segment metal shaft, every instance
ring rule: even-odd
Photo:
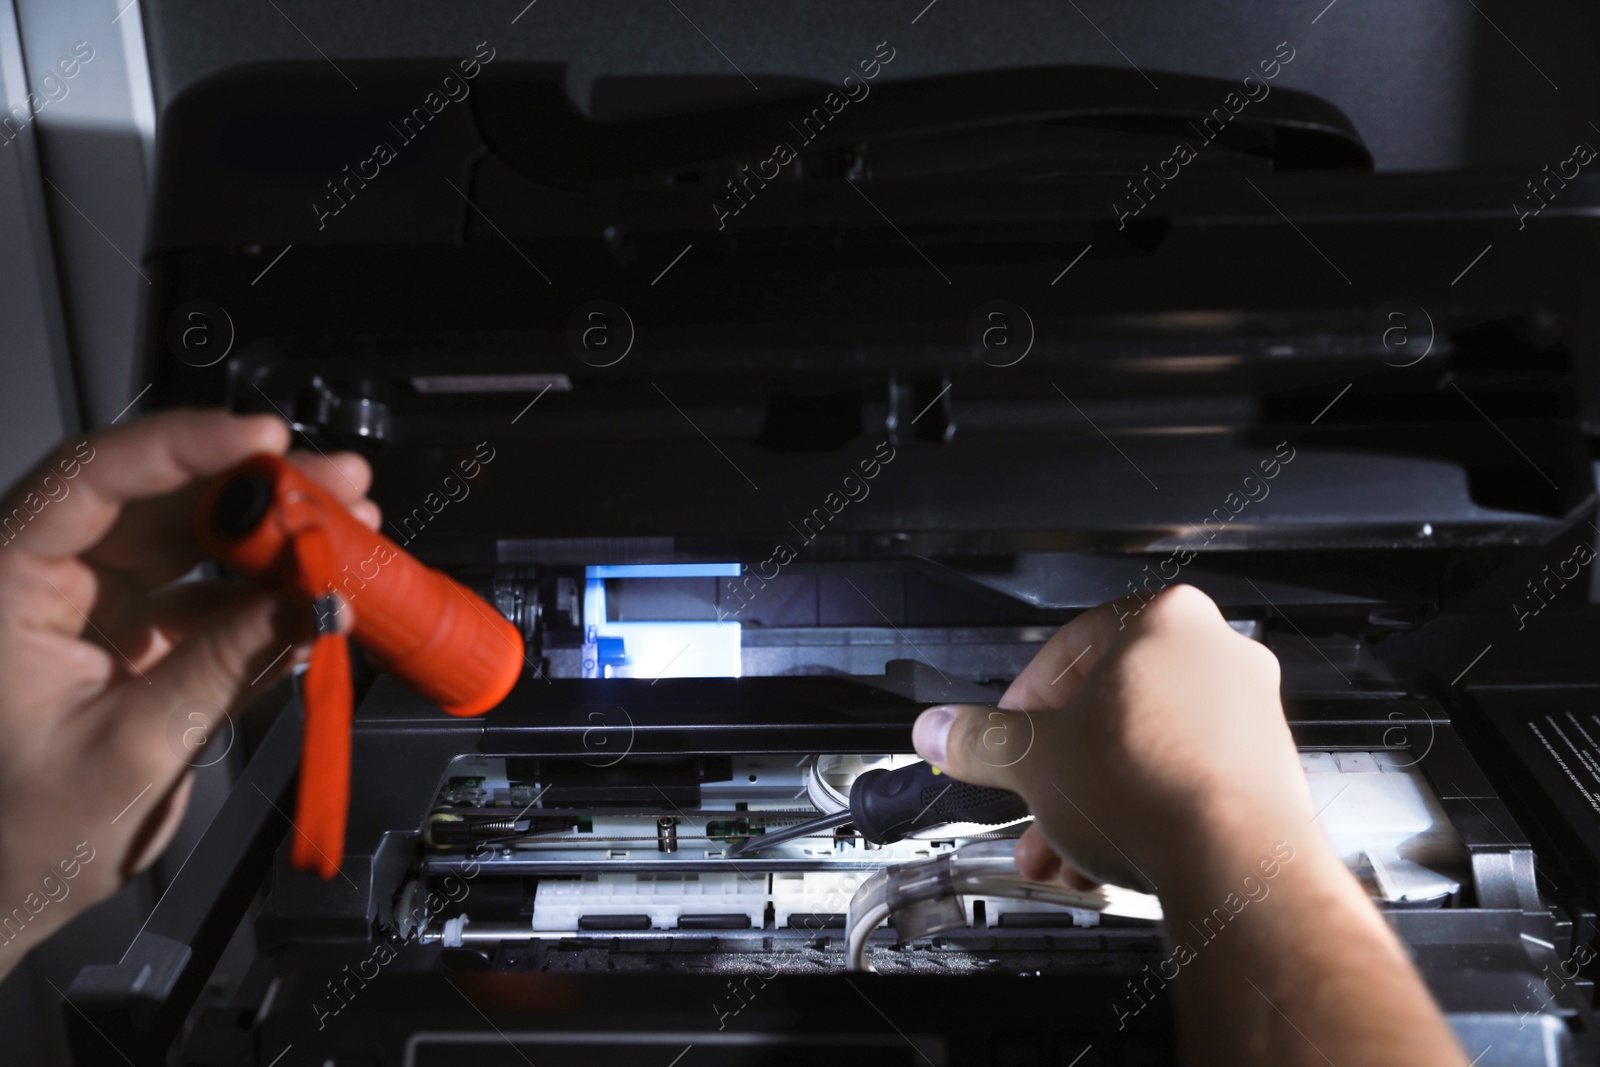
[[[734,858],[749,853],[763,850],[774,845],[841,826],[852,821],[852,813],[848,808],[839,812],[824,815],[787,827],[752,836],[726,853],[726,858]]]

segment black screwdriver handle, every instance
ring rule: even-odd
[[[857,776],[850,793],[850,809],[854,826],[867,841],[879,845],[895,842],[915,832],[948,823],[965,822],[991,825],[1015,822],[1030,814],[1021,796],[1005,790],[975,786],[954,779],[921,761],[895,770],[874,769]]]

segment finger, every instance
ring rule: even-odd
[[[262,591],[244,583],[217,581],[200,581],[176,585],[146,597],[143,622],[155,629],[173,646],[199,633],[219,617],[252,601],[266,597]]]
[[[7,679],[7,701],[17,708],[28,709],[29,729],[12,731],[17,734],[31,734],[74,712],[119,678],[132,674],[115,651],[95,646],[47,626],[21,624],[17,619],[0,620],[0,670]],[[13,736],[7,743],[13,756],[25,741]],[[50,664],[50,669],[38,670],[40,664]]]
[[[0,524],[21,523],[9,548],[49,559],[84,553],[105,538],[127,505],[173,493],[198,478],[214,475],[250,455],[263,451],[281,454],[288,445],[288,428],[274,416],[239,417],[223,411],[169,411],[129,424],[72,447],[65,445],[13,489],[0,509]]]
[[[1038,826],[1034,823],[1018,839],[1014,856],[1019,873],[1028,880],[1038,882],[1057,882],[1078,890],[1088,891],[1098,888],[1102,883],[1084,874],[1061,857],[1048,842]]]
[[[1056,879],[1071,888],[1083,891],[1092,891],[1100,888],[1106,884],[1078,870],[1074,866],[1063,861]]]
[[[315,636],[316,608],[294,597],[266,591],[245,583],[229,582],[188,582],[145,599],[149,615],[115,647],[131,659],[141,674],[153,680],[159,676],[154,669],[169,655],[258,604],[268,604],[277,638],[273,655],[250,679],[240,696],[246,701],[287,671],[307,661]],[[355,612],[346,600],[335,595],[339,605],[331,619],[334,632],[348,637],[355,629]]]
[[[375,531],[380,528],[382,521],[381,510],[377,504],[369,500],[362,500],[350,506],[349,510],[354,518],[368,528]]]
[[[961,782],[1021,791],[1021,765],[1034,762],[1026,759],[1033,746],[1043,718],[1020,712],[1002,710],[982,705],[943,705],[926,709],[917,719],[913,729],[913,746],[923,759]]]
[[[1096,665],[1119,643],[1129,640],[1149,625],[1143,612],[1150,602],[1133,596],[1101,605],[1076,617],[1054,634],[1007,690],[996,709],[979,706],[942,706],[926,709],[914,725],[913,744],[922,757],[961,781],[1010,789],[1029,795],[1024,785],[1035,777],[1033,765],[1043,761],[1025,759],[1034,746],[1037,731],[1050,728],[1044,720],[1034,721],[1033,713],[1067,707],[1075,697]],[[1178,588],[1203,599],[1205,595],[1187,586],[1170,588],[1159,595],[1171,597]]]
[[[1165,587],[1148,599],[1133,595],[1106,603],[1083,613],[1058,630],[1009,687],[998,703],[1001,708],[1032,712],[1068,706],[1092,670],[1110,650],[1148,628],[1154,620],[1172,614],[1153,612],[1147,615],[1144,611],[1158,600],[1166,602],[1182,601],[1185,611],[1180,613],[1192,617],[1195,612],[1224,623],[1220,610],[1208,596],[1191,585],[1179,584]]]
[[[0,550],[0,625],[8,629],[34,628],[51,630],[69,637],[78,637],[90,624],[89,620],[104,592],[99,572],[76,559],[39,560]]]
[[[124,506],[111,529],[101,541],[83,553],[83,558],[104,574],[114,574],[123,578],[132,590],[140,594],[176,580],[193,569],[204,558],[194,533],[194,513],[209,480],[196,480],[173,492],[154,499],[134,501]]]
[[[1052,882],[1061,871],[1062,865],[1060,857],[1048,843],[1037,825],[1030,825],[1018,839],[1014,851],[1014,859],[1019,872],[1026,879],[1037,882]]]
[[[291,597],[261,594],[213,616],[209,624],[177,646],[145,674],[149,684],[131,683],[114,687],[84,711],[108,735],[107,740],[118,747],[118,758],[177,767],[181,759],[170,747],[165,730],[176,708],[208,709],[206,727],[212,728],[291,667],[294,658],[284,650],[306,620],[306,604]]]
[[[363,457],[354,452],[342,452],[327,454],[297,450],[289,454],[288,461],[330,493],[343,504],[348,507],[363,499],[370,488],[372,477],[371,467]]]
[[[85,553],[85,558],[99,566],[128,574],[144,589],[156,588],[183,576],[205,557],[194,535],[195,511],[210,479],[197,478],[175,491],[157,498],[129,503],[102,541]],[[371,481],[371,469],[363,458],[353,453],[321,454],[299,451],[290,453],[287,460],[346,506],[359,502]]]
[[[115,621],[102,624],[107,637],[143,671],[148,672],[178,645],[202,632],[228,613],[255,600],[270,599],[269,594],[252,585],[239,582],[183,582],[154,593],[144,593],[128,601],[123,612]],[[286,641],[310,639],[312,621],[308,612],[302,628],[293,635],[286,635]]]
[[[123,576],[92,567],[77,558],[31,559],[21,556],[0,556],[0,633],[9,643],[17,634],[44,633],[70,643],[59,646],[51,658],[64,663],[68,658],[79,665],[78,681],[95,680],[85,698],[119,676],[131,676],[143,680],[142,665],[147,662],[148,640],[125,624],[146,596]],[[16,661],[25,668],[34,668],[34,662],[24,656]]]
[[[1124,639],[1130,619],[1136,619],[1142,603],[1134,596],[1100,605],[1079,615],[1058,630],[1011,684],[999,702],[1001,708],[1030,712],[1064,707],[1069,704],[1090,672],[1118,640]]]
[[[156,801],[151,810],[135,826],[127,849],[119,864],[118,872],[121,878],[128,879],[146,868],[164,852],[180,825],[193,789],[194,775],[191,769],[185,768],[178,779]]]

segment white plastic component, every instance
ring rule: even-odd
[[[733,757],[731,778],[726,781],[700,783],[701,811],[735,811],[742,802],[750,811],[765,811],[773,808],[803,810],[807,800],[811,762],[810,758],[778,757],[747,757]]]
[[[1322,773],[1338,773],[1339,769],[1332,752],[1311,752],[1303,751],[1298,754],[1303,769],[1308,775]]]
[[[768,896],[766,876],[732,873],[700,873],[652,874],[590,874],[574,880],[542,879],[536,889],[532,925],[534,931],[577,931],[581,917],[648,915],[653,929],[676,929],[681,915],[748,915],[752,929],[762,929]]]
[[[623,664],[607,666],[601,676],[615,678],[709,677],[738,677],[742,674],[741,623],[732,620],[706,621],[609,621],[606,605],[605,579],[596,573],[605,569],[590,566],[585,588],[583,612],[588,631],[597,636],[622,638],[626,659]],[[584,671],[598,670],[586,663]]]
[[[856,778],[867,771],[876,769],[893,770],[920,761],[916,754],[891,754],[869,755],[845,754],[825,754],[814,757],[806,784],[807,796],[818,812],[827,813],[841,811],[848,807],[851,788]]]
[[[1334,760],[1340,773],[1348,774],[1353,773],[1375,773],[1379,772],[1379,766],[1372,752],[1348,752],[1342,751],[1333,753]]]
[[[465,914],[445,920],[443,924],[441,942],[445,947],[458,948],[463,944],[462,934],[469,920]]]
[[[1363,843],[1383,840],[1397,843],[1433,828],[1434,819],[1418,783],[1410,775],[1384,774],[1375,772],[1331,775],[1307,775],[1314,805],[1321,813],[1320,823],[1341,854],[1348,856],[1360,851]]]
[[[1460,884],[1432,868],[1448,865],[1462,853],[1459,838],[1427,784],[1405,758],[1407,752],[1301,752],[1301,756],[1318,822],[1341,857],[1352,867],[1371,866],[1386,901],[1433,899],[1456,891]]]
[[[817,872],[786,871],[772,873],[772,898],[775,926],[779,929],[786,928],[791,914],[845,914],[856,889],[871,875],[870,871]]]
[[[1392,773],[1405,773],[1420,761],[1408,751],[1391,751],[1385,750],[1371,753],[1381,772]]]
[[[1099,912],[1044,902],[1019,900],[995,897],[970,896],[961,898],[969,926],[976,928],[974,912],[974,903],[984,901],[986,925],[990,927],[999,927],[1001,917],[1010,913],[1064,915],[1070,915],[1076,927],[1092,927],[1100,924],[1101,917]]]
[[[738,677],[742,674],[741,647],[741,624],[733,621],[715,622],[607,622],[594,628],[599,636],[622,637],[627,658],[624,664],[607,667],[605,677],[616,678],[709,677]]]
[[[752,929],[762,929],[767,905],[772,904],[776,928],[787,927],[791,915],[844,914],[856,890],[871,872],[854,871],[822,872],[811,871],[752,876],[730,873],[635,874],[629,873],[589,875],[574,880],[542,880],[536,890],[532,927],[536,931],[578,931],[581,917],[648,915],[653,929],[676,929],[683,915],[742,915],[748,917]]]
[[[872,873],[865,870],[844,870],[836,873],[823,870],[782,870],[773,874],[773,919],[780,930],[789,924],[789,915],[843,915],[850,907],[851,898]],[[975,896],[961,898],[966,911],[966,925],[973,926],[973,902],[983,901],[988,926],[999,926],[1001,916],[1011,912],[1049,912],[1055,915],[1071,915],[1075,926],[1099,926],[1099,912],[1034,901],[1012,901],[998,897]]]

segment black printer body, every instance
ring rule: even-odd
[[[192,1064],[701,1063],[1145,1064],[1174,1057],[1167,949],[1152,921],[967,899],[964,927],[904,941],[885,927],[867,945],[876,974],[848,973],[842,921],[867,873],[1008,834],[957,828],[878,849],[847,832],[731,861],[731,844],[814,813],[863,769],[907,760],[914,715],[935,701],[993,702],[1056,627],[1091,605],[1188,581],[1279,656],[1290,724],[1337,846],[1380,902],[1468,1049],[1482,1064],[1591,1063],[1595,911],[1600,899],[1600,618],[1591,606],[1597,353],[1594,246],[1600,189],[1588,175],[1374,174],[1357,132],[1327,102],[1256,83],[1166,77],[1161,110],[1131,105],[1134,71],[1034,69],[889,82],[882,47],[837,85],[797,80],[736,100],[717,79],[601,79],[588,116],[568,101],[560,70],[494,59],[345,64],[359,95],[315,63],[246,67],[190,88],[164,115],[146,361],[158,403],[279,412],[305,448],[358,448],[371,458],[386,535],[482,592],[526,637],[529,667],[508,700],[480,718],[454,719],[370,668],[359,669],[351,812],[343,870],[326,882],[287,860],[301,709],[293,698],[249,746],[238,785],[118,966],[86,968],[68,992],[77,1058]]]

